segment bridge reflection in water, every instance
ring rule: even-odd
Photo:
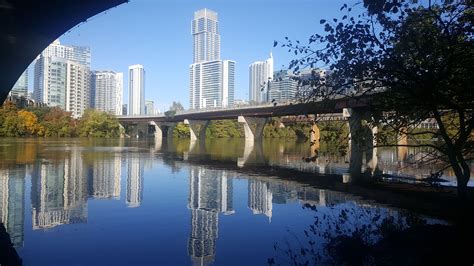
[[[247,179],[247,206],[251,213],[263,217],[270,223],[275,213],[274,204],[300,203],[323,208],[342,204],[349,201],[361,208],[374,208],[373,203],[362,201],[350,195],[334,191],[304,186],[297,182],[254,174],[243,177],[240,171],[261,165],[288,168],[327,174],[347,173],[349,166],[349,157],[330,153],[326,154],[321,153],[315,162],[308,163],[302,162],[301,157],[311,155],[306,143],[264,141],[251,144],[241,140],[187,141],[169,139],[160,145],[141,141],[125,141],[96,144],[78,140],[66,146],[61,143],[52,143],[35,140],[26,141],[13,146],[0,146],[0,155],[5,157],[0,166],[0,217],[5,225],[14,245],[19,248],[30,243],[24,236],[25,228],[25,211],[31,207],[31,226],[33,231],[41,231],[68,224],[88,224],[88,203],[91,199],[122,201],[130,208],[140,208],[150,194],[145,193],[146,177],[147,169],[153,168],[156,163],[163,163],[174,171],[187,171],[188,195],[187,207],[190,213],[190,229],[187,242],[187,251],[192,261],[198,264],[208,264],[215,260],[219,230],[219,220],[236,214],[234,207],[234,182]],[[390,151],[381,151],[378,161],[385,167],[398,163],[397,154]],[[26,197],[25,192],[31,190],[31,202],[25,202]],[[31,189],[25,189],[27,177],[31,177]],[[27,149],[31,153],[22,153]]]

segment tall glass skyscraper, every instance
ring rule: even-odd
[[[129,115],[134,116],[141,115],[145,114],[145,71],[142,65],[137,64],[135,65],[129,66]]]
[[[26,69],[19,78],[13,87],[11,91],[11,95],[15,97],[27,97],[28,93],[28,69]]]
[[[190,109],[199,109],[228,107],[232,106],[234,101],[234,90],[235,62],[230,60],[220,60],[220,39],[217,13],[208,9],[203,9],[195,12],[191,25],[191,32],[193,36],[193,43],[194,55],[193,64],[190,65]]]
[[[214,61],[220,59],[220,36],[218,28],[218,17],[217,13],[208,9],[203,9],[195,12],[194,14],[194,18],[192,22],[192,28],[194,55],[194,59],[193,63],[198,63],[208,61]]]
[[[252,103],[258,103],[265,102],[272,99],[268,99],[268,88],[267,84],[273,77],[273,58],[270,52],[270,58],[264,61],[258,61],[250,64],[249,69],[249,101]]]
[[[92,101],[93,107],[98,110],[107,112],[111,114],[122,115],[123,93],[123,73],[118,73],[111,71],[93,71],[91,79],[92,85]]]

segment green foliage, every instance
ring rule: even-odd
[[[82,117],[79,121],[78,132],[79,136],[84,137],[106,137],[104,138],[119,137],[120,135],[120,127],[117,119],[112,115],[105,112],[101,112],[93,109],[87,109],[84,113]]]
[[[173,102],[169,109],[171,111],[183,111],[184,109],[184,108],[180,102],[177,102],[173,101]]]
[[[82,118],[78,120],[71,117],[71,113],[65,111],[58,107],[32,107],[19,110],[13,103],[7,102],[0,108],[0,136],[16,137],[27,136],[66,137],[74,137],[78,136],[87,137],[120,137],[120,127],[118,121],[114,116],[107,113],[94,110],[86,110]]]
[[[274,118],[273,120],[268,123],[267,124],[264,128],[263,134],[265,138],[289,138],[293,139],[297,137],[297,135],[294,130],[290,127],[286,126],[282,127],[280,121],[280,119]]]
[[[44,129],[44,136],[51,137],[70,137],[75,136],[75,131],[76,123],[72,118],[70,113],[65,111],[58,107],[50,108],[48,112],[44,114],[44,118],[40,123]]]
[[[243,128],[239,125],[237,121],[231,120],[218,120],[216,121],[212,121],[209,125],[206,130],[206,137],[211,138],[239,138],[244,137],[244,132]]]
[[[173,130],[173,137],[182,138],[189,138],[190,136],[190,130],[188,126],[187,126],[183,123],[178,123],[174,129]]]

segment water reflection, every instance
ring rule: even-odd
[[[227,223],[227,232],[246,227],[251,233],[250,240],[271,247],[274,240],[283,235],[285,226],[297,226],[297,221],[285,218],[290,213],[300,215],[299,219],[311,219],[313,214],[301,209],[302,205],[314,207],[329,215],[333,209],[337,210],[349,206],[358,210],[383,209],[384,215],[390,215],[390,208],[359,199],[351,195],[326,189],[304,186],[300,183],[259,174],[254,166],[277,166],[321,173],[347,173],[349,159],[336,153],[322,151],[314,162],[306,163],[300,159],[312,152],[306,145],[292,142],[262,142],[244,146],[245,142],[224,140],[193,143],[168,139],[158,146],[153,142],[128,141],[124,143],[113,141],[70,140],[66,141],[19,140],[17,144],[0,145],[0,188],[0,217],[10,235],[15,247],[23,247],[24,254],[30,254],[42,244],[37,235],[43,235],[43,240],[54,237],[49,232],[54,231],[58,237],[54,240],[67,244],[68,238],[61,239],[72,228],[90,228],[91,233],[84,229],[84,241],[91,244],[99,237],[94,234],[98,229],[107,231],[109,226],[118,226],[96,220],[88,223],[88,219],[94,220],[91,200],[114,202],[114,209],[97,205],[95,215],[112,212],[125,213],[140,222],[140,227],[132,232],[120,232],[125,242],[141,231],[157,232],[165,229],[158,227],[147,218],[157,214],[161,219],[176,219],[176,226],[182,231],[187,230],[181,242],[177,236],[175,252],[161,256],[181,256],[179,251],[187,250],[187,254],[193,263],[203,265],[219,261],[219,249],[224,252],[228,246],[236,245],[218,229]],[[399,157],[390,151],[379,151],[377,158],[379,166],[389,169],[388,165],[397,165]],[[149,192],[145,189],[175,174],[184,174],[184,186],[178,178]],[[249,250],[248,263],[261,263],[255,260],[269,255],[263,247],[259,247],[263,253],[258,257],[259,250]],[[166,213],[179,213],[182,217],[181,206],[189,215],[184,224],[180,224],[177,214],[171,218]],[[31,214],[31,228],[25,228],[25,213]],[[26,192],[31,187],[30,202],[25,202]],[[244,252],[247,246],[241,245],[235,255]],[[23,158],[21,154],[26,146],[31,149]],[[276,228],[268,232],[257,226]],[[182,193],[186,196],[182,199],[171,195]],[[122,223],[127,217],[123,217],[112,222]],[[342,181],[348,181],[351,175],[343,175]],[[269,221],[262,224],[255,223],[262,218]],[[70,260],[81,262],[81,258],[74,257]],[[135,249],[144,248],[138,245],[128,248]],[[161,211],[168,205],[176,207]],[[247,218],[238,221],[238,216]],[[158,198],[162,193],[166,198]],[[152,258],[157,254],[147,254]],[[126,262],[113,260],[120,264]],[[225,261],[221,256],[221,265]]]
[[[85,173],[81,152],[77,149],[72,149],[69,153],[63,160],[55,161],[47,161],[35,164],[31,175],[32,183],[31,193],[32,209],[33,229],[44,229],[63,224],[78,223],[83,223],[87,221],[87,179]]]
[[[234,213],[232,201],[233,191],[232,180],[226,171],[215,171],[206,169],[202,167],[190,167],[189,207],[191,210],[191,231],[188,243],[188,249],[189,255],[194,263],[198,265],[208,264],[213,261],[216,251],[216,240],[218,236],[218,213],[221,212],[227,215]]]
[[[19,247],[23,246],[24,236],[24,210],[25,176],[26,172],[24,168],[19,169],[5,170],[0,170],[0,216],[1,220],[5,226],[7,231],[9,234],[14,247]]]
[[[126,201],[129,207],[136,207],[140,206],[143,196],[143,185],[144,165],[142,159],[137,156],[139,155],[134,155],[128,159],[128,165],[127,186],[127,190]]]

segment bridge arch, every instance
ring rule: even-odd
[[[93,16],[118,5],[128,2],[130,0],[74,0],[62,1],[52,0],[30,1],[17,1],[5,0],[0,5],[0,68],[3,72],[0,76],[0,104],[4,101],[17,80],[22,73],[28,66],[46,47],[63,34],[75,26]]]

